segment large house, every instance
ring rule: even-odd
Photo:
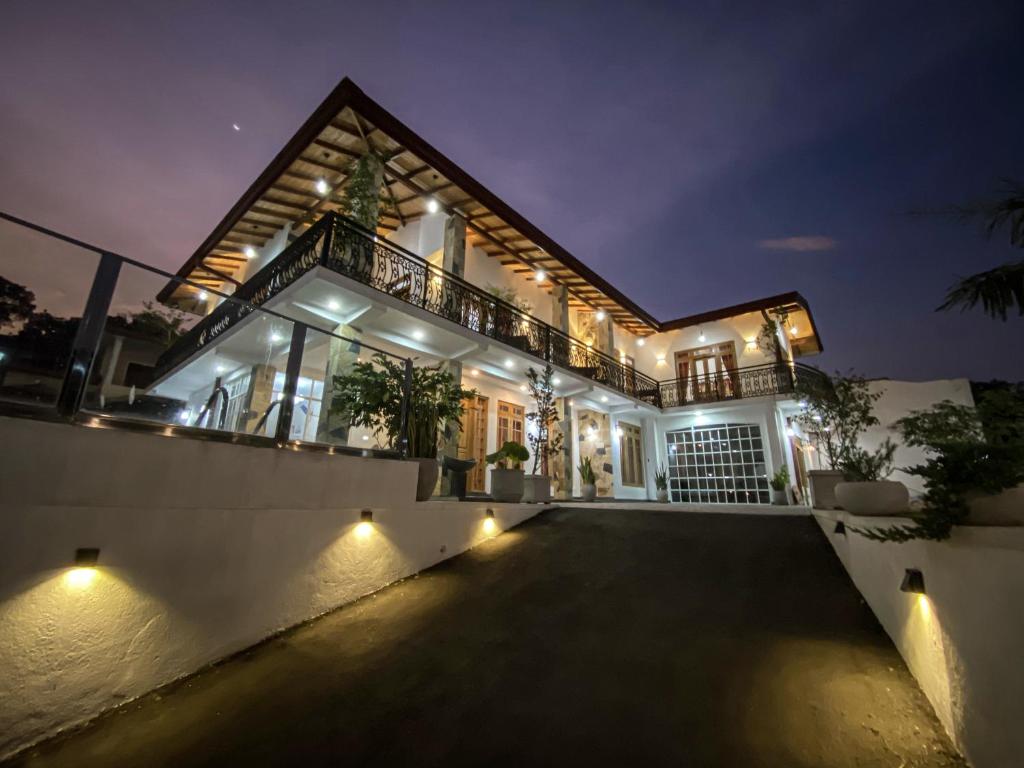
[[[476,391],[449,452],[479,460],[468,480],[471,492],[489,490],[483,457],[509,439],[525,442],[530,407],[524,372],[553,365],[565,447],[552,466],[556,492],[564,498],[581,489],[576,468],[582,457],[592,457],[599,495],[638,499],[655,498],[655,470],[666,468],[673,502],[768,504],[770,476],[786,465],[797,491],[805,486],[806,449],[786,424],[798,408],[793,391],[799,379],[819,374],[795,360],[823,349],[808,303],[796,291],[663,321],[653,317],[345,79],[309,118],[177,273],[202,287],[171,282],[158,294],[160,302],[206,316],[160,360],[153,394],[188,402],[183,418],[188,424],[217,411],[216,428],[273,435],[289,342],[287,326],[219,299],[213,291],[225,292],[359,343],[343,343],[329,335],[306,335],[290,438],[372,448],[375,437],[338,421],[329,411],[333,375],[368,354],[362,343],[428,364],[442,363]],[[341,214],[338,207],[354,182],[375,190],[370,230]]]

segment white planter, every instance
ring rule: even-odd
[[[656,492],[656,497],[658,502],[663,503],[668,503],[669,499],[669,495],[667,489],[658,489]]]
[[[810,470],[808,473],[810,481],[810,490],[812,506],[817,509],[840,509],[835,493],[836,485],[843,481],[843,472],[834,470]]]
[[[425,501],[431,498],[436,487],[440,466],[436,458],[414,458],[411,460],[417,462],[419,466],[418,473],[416,495],[416,501]]]
[[[787,493],[785,489],[781,490],[777,490],[771,489],[771,501],[772,505],[785,506],[789,504]]]
[[[525,475],[524,480],[524,492],[521,500],[526,503],[546,503],[550,502],[552,498],[551,491],[551,480],[550,476],[544,475]]]
[[[583,501],[588,502],[593,501],[596,497],[597,493],[596,484],[583,484],[581,490],[581,497]]]
[[[842,508],[854,515],[865,516],[897,516],[905,514],[909,511],[909,492],[902,482],[885,480],[870,482],[839,482],[835,488],[835,495]]]
[[[967,499],[969,510],[967,525],[986,526],[1019,526],[1024,525],[1024,485],[1020,485],[1014,488],[1007,489],[997,494],[970,494]]]
[[[520,503],[524,493],[524,471],[520,469],[507,469],[493,468],[490,473],[491,493],[492,498],[496,501],[510,503]]]

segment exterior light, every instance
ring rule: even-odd
[[[791,326],[790,329],[790,333],[792,336],[796,336],[798,332],[797,327],[795,326]]]
[[[845,525],[843,521],[837,521],[833,533],[835,534],[842,535],[846,535],[846,529]]]
[[[699,416],[697,417],[703,416],[703,411],[699,410],[695,411],[695,416]]]
[[[658,353],[656,356],[656,361],[658,365],[662,365],[666,363],[666,355],[663,353]]]
[[[593,346],[593,342],[591,341],[587,341],[585,345],[587,349],[591,349]]]
[[[900,588],[902,592],[922,595],[926,594],[924,579],[923,574],[919,569],[906,569]]]
[[[276,331],[271,333],[270,339],[272,343],[278,343],[282,341],[282,336]]]
[[[200,290],[197,295],[198,301],[206,301],[208,298],[208,293],[204,290]]]
[[[432,214],[438,213],[440,207],[438,201],[433,198],[429,198],[426,205],[427,211]]]
[[[606,312],[602,310],[598,310],[595,315],[597,322],[603,322],[606,318]]]
[[[361,522],[373,523],[373,513],[371,509],[362,509],[360,514],[360,518]]]
[[[75,550],[74,567],[65,574],[65,581],[69,586],[80,589],[89,586],[95,579],[98,560],[100,550],[96,548],[79,548]]]
[[[617,437],[621,439],[623,437],[624,433],[622,429],[623,428],[617,427],[616,428],[615,432]]]
[[[571,398],[568,402],[569,407],[574,405],[574,402]]]
[[[557,386],[561,384],[561,379],[558,377],[554,377],[552,380],[553,385]]]
[[[609,399],[607,395],[602,395],[600,399],[602,403],[607,403]]]
[[[419,329],[415,329],[412,334],[412,337],[417,340],[423,340],[425,335],[423,331]]]
[[[620,363],[625,364],[626,362],[626,356],[625,354],[621,354],[620,357]]]
[[[360,521],[355,528],[355,533],[358,538],[363,539],[367,539],[372,535],[374,527],[373,522],[373,512],[369,509],[362,509],[360,515]]]
[[[786,430],[786,435],[789,437],[795,437],[795,432],[792,427],[787,427]]]
[[[706,337],[702,329],[699,332],[698,339],[701,343],[705,342],[706,338]]]
[[[490,519],[494,519],[495,515],[494,510],[491,508],[487,508],[485,512],[485,517]]]
[[[514,366],[514,362],[511,358],[507,358],[504,362],[504,367],[507,369],[512,369]]]
[[[321,195],[325,195],[329,192],[330,188],[326,181],[322,177],[316,181],[316,191]]]
[[[250,259],[256,257],[257,253],[254,247],[250,245],[245,247],[243,252],[246,257]]]
[[[641,337],[642,338],[638,338],[636,342],[637,346],[641,347],[645,346],[645,339]]]
[[[808,407],[808,403],[806,400],[803,400],[799,401],[798,405],[801,409],[806,410]]]
[[[100,548],[78,548],[75,552],[74,564],[78,567],[82,567],[91,568],[97,565],[100,552]]]
[[[528,387],[524,384],[519,386],[519,388],[521,392],[527,392]]]
[[[226,370],[226,366],[220,364],[216,365],[215,370],[218,373],[224,373]]]
[[[472,369],[470,372],[472,376],[476,377],[480,375],[480,371],[477,369]]]
[[[535,280],[538,282],[542,282],[546,279],[546,274],[544,270],[537,270],[534,275]]]
[[[340,309],[341,306],[339,301],[333,299],[328,302],[328,309],[332,311],[336,311]]]

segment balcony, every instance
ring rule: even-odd
[[[235,292],[234,298],[250,304],[224,303],[202,320],[162,356],[157,364],[160,376],[206,348],[258,307],[269,301],[309,271],[323,267],[436,316],[632,398],[660,407],[659,383],[520,310],[390,242],[382,240],[342,216],[329,212]]]
[[[776,363],[736,368],[727,371],[659,382],[659,407],[668,408],[766,396],[790,395],[807,384],[824,382],[828,379],[820,370],[801,364]]]

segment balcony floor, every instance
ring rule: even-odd
[[[496,765],[801,766],[964,766],[896,650],[856,591],[815,522],[804,517],[686,514],[599,508],[551,511],[413,579],[406,580],[101,719],[78,733],[41,745],[12,764],[24,766],[283,766],[287,765],[462,766]]]

